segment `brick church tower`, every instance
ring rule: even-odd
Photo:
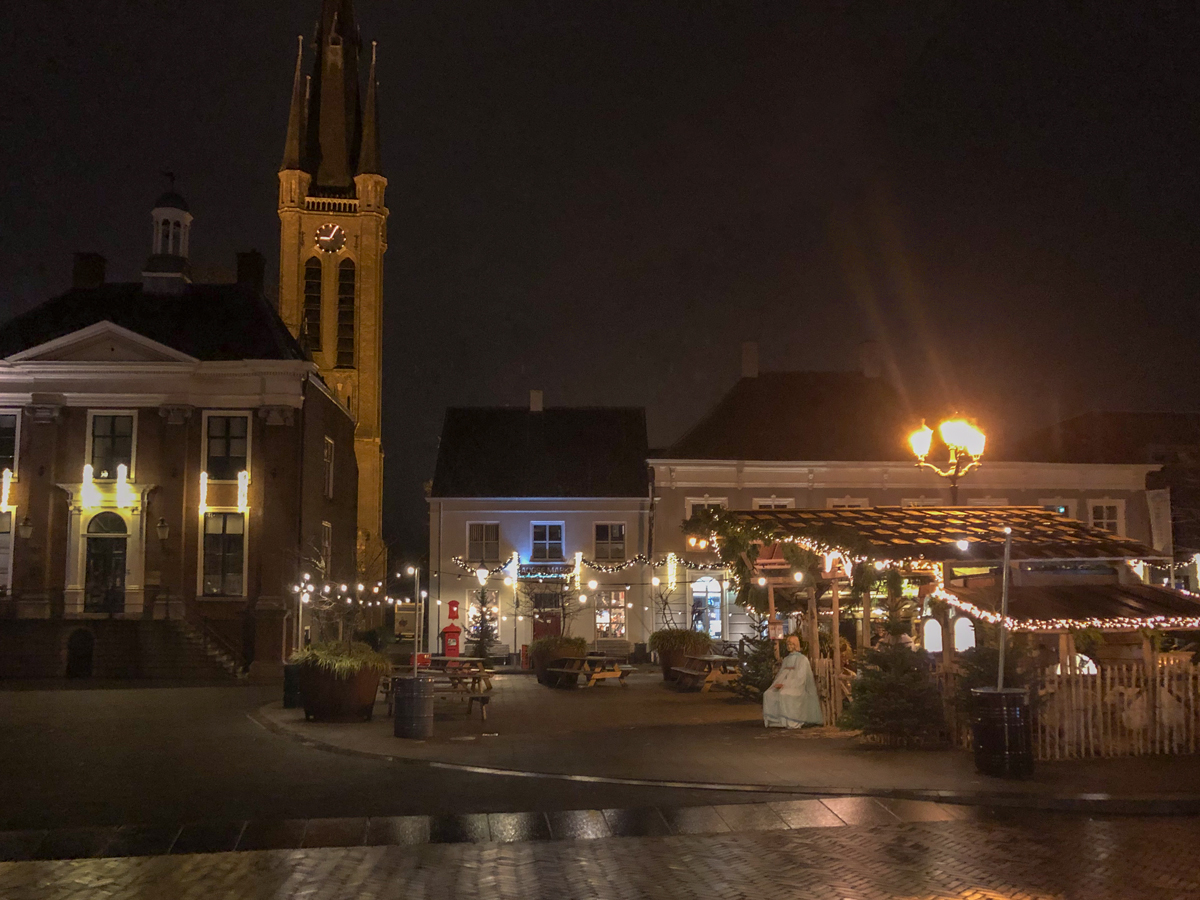
[[[386,571],[386,552],[382,537],[382,497],[383,457],[381,443],[382,336],[382,284],[388,210],[383,202],[387,180],[382,174],[377,119],[375,44],[371,45],[365,100],[360,100],[359,66],[362,43],[354,18],[352,0],[323,0],[311,50],[315,53],[309,76],[303,75],[304,40],[300,39],[283,159],[279,172],[280,262],[280,317],[311,354],[330,389],[346,404],[356,423],[355,444],[358,472],[358,527],[359,569],[373,579],[382,579]]]

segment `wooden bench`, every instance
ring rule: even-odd
[[[470,716],[475,703],[480,704],[481,716],[481,721],[487,721],[487,706],[491,698],[490,694],[484,693],[468,694],[468,701],[467,716]]]
[[[709,675],[708,671],[701,669],[695,669],[684,667],[673,667],[672,670],[677,675],[676,680],[676,684],[682,687],[691,688],[703,688]]]

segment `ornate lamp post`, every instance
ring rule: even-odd
[[[980,464],[987,438],[983,432],[964,419],[951,419],[942,422],[938,427],[938,432],[949,453],[947,468],[942,468],[926,460],[931,448],[934,431],[923,422],[921,428],[909,435],[909,442],[917,461],[917,466],[930,469],[951,482],[951,506],[958,506],[958,479]]]

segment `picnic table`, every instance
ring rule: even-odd
[[[576,687],[580,675],[586,676],[587,680],[583,687],[594,687],[599,681],[616,678],[621,686],[627,686],[626,677],[634,667],[623,665],[620,659],[594,655],[583,657],[566,657],[552,660],[546,671],[557,676],[554,686],[561,687]]]
[[[418,674],[435,677],[435,693],[450,694],[465,698],[481,698],[493,689],[492,678],[493,672],[485,668],[483,659],[474,658],[433,658],[440,661],[450,660],[450,665],[418,669]],[[383,676],[381,684],[389,716],[394,713],[394,679],[399,675],[411,674],[411,665],[393,666],[392,674]]]
[[[699,688],[700,692],[708,692],[714,684],[727,684],[735,680],[740,674],[738,658],[718,655],[702,655],[698,656],[688,656],[686,665],[681,667],[673,667],[672,671],[676,674],[676,685],[683,688]]]

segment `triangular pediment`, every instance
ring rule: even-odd
[[[195,358],[108,321],[103,321],[7,357],[9,362],[196,362]]]

